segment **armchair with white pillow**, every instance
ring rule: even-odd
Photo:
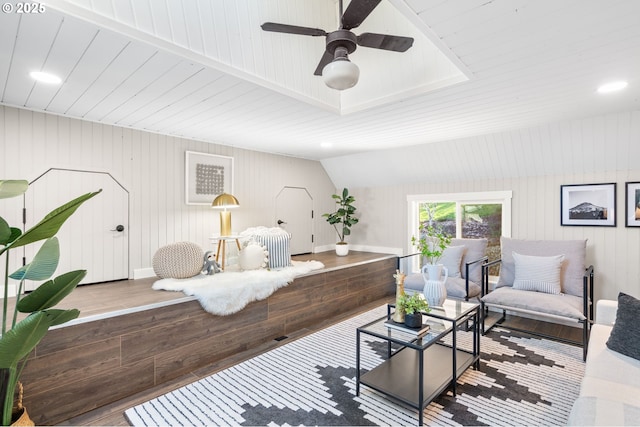
[[[450,245],[444,251],[439,261],[448,269],[448,277],[445,283],[448,298],[467,300],[472,299],[479,299],[481,295],[482,271],[482,264],[487,261],[486,255],[487,239],[452,238]],[[404,282],[404,288],[407,293],[422,292],[425,284],[423,276],[419,271],[420,252],[399,257],[399,270],[407,275]]]
[[[583,357],[586,358],[590,327],[593,319],[593,291],[594,277],[593,266],[586,267],[586,240],[521,240],[501,237],[501,259],[484,263],[482,278],[482,312],[486,315],[488,307],[502,311],[502,316],[487,328],[485,322],[487,316],[483,315],[482,329],[483,334],[505,321],[507,312],[513,312],[539,316],[555,323],[576,322],[581,324],[583,334],[581,342],[565,340],[583,346]],[[495,289],[489,293],[489,267],[500,262],[500,275]],[[530,334],[538,335],[534,331],[526,330]]]

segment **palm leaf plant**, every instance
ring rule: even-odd
[[[77,309],[62,310],[52,308],[73,291],[86,274],[86,270],[77,270],[63,274],[51,279],[58,265],[59,255],[59,244],[55,236],[62,225],[83,203],[98,194],[100,191],[85,194],[53,210],[34,226],[23,233],[19,228],[12,227],[0,216],[0,258],[5,255],[5,272],[1,335],[0,340],[0,402],[2,406],[2,425],[10,425],[16,387],[29,355],[46,334],[50,327],[62,324],[78,317],[79,313]],[[45,241],[30,263],[9,275],[9,251],[41,240]],[[0,180],[0,199],[20,196],[28,189],[28,182],[24,180]],[[9,278],[18,281],[14,313],[10,320],[8,316]],[[24,280],[45,281],[36,290],[23,296]],[[27,317],[18,322],[17,312],[28,313]]]

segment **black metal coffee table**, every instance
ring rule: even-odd
[[[360,394],[360,384],[364,385],[419,410],[418,424],[423,426],[423,410],[435,398],[450,386],[455,397],[456,391],[456,380],[470,365],[479,370],[480,364],[480,330],[479,326],[480,304],[454,300],[446,300],[442,307],[433,307],[429,313],[423,313],[430,328],[427,333],[419,337],[409,332],[387,327],[384,323],[390,319],[395,308],[393,304],[387,306],[387,315],[357,329],[356,371],[356,395]],[[388,356],[386,360],[368,372],[361,373],[360,362],[360,343],[362,334],[373,336],[388,341]],[[458,328],[468,325],[473,336],[472,349],[459,349],[457,343]],[[451,341],[448,345],[441,339],[451,333]],[[394,351],[391,344],[397,344],[400,348]]]

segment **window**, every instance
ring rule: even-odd
[[[407,196],[409,217],[408,243],[408,253],[413,253],[417,251],[411,244],[411,237],[419,234],[422,229],[428,225],[434,225],[454,237],[461,238],[488,238],[487,254],[490,260],[500,258],[500,236],[511,237],[511,191],[497,191],[495,192],[459,193],[442,194],[412,195]],[[498,271],[491,271],[490,274],[497,275]]]

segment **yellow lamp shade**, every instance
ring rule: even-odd
[[[212,203],[212,208],[229,208],[239,206],[239,202],[236,197],[230,194],[226,193],[222,193],[215,198]]]

